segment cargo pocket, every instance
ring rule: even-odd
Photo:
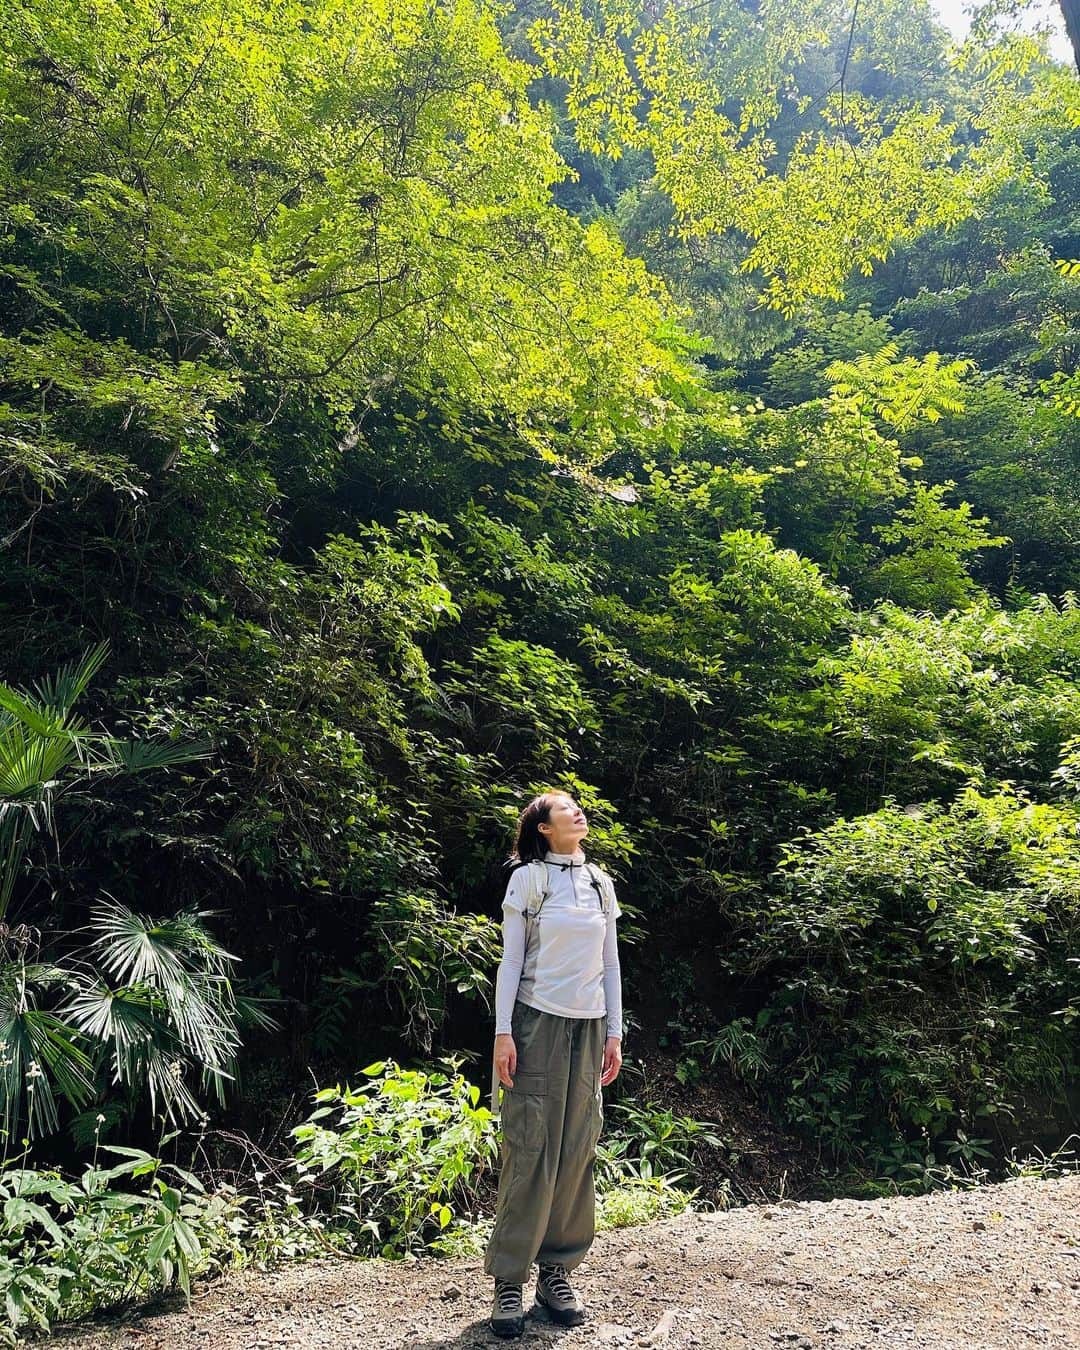
[[[543,1146],[545,1131],[544,1111],[547,1092],[547,1074],[543,1073],[519,1071],[512,1075],[513,1087],[505,1090],[502,1112],[504,1136],[509,1146],[525,1154],[537,1154]]]

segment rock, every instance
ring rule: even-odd
[[[654,1328],[649,1334],[640,1339],[639,1344],[645,1346],[654,1346],[663,1344],[667,1341],[674,1326],[676,1314],[676,1309],[668,1309],[663,1314]]]
[[[589,1325],[569,1336],[540,1310],[528,1319],[521,1350],[956,1350],[962,1345],[1042,1350],[1080,1344],[1080,1243],[1080,1177],[1024,1187],[1027,1203],[1016,1188],[836,1204],[811,1202],[801,1210],[771,1202],[772,1224],[757,1203],[718,1214],[725,1227],[689,1214],[628,1233],[599,1234],[595,1256],[582,1276],[591,1315]],[[452,1345],[462,1350],[496,1350],[486,1324],[487,1300],[477,1286],[480,1257],[442,1266],[425,1256],[420,1263],[328,1263],[266,1276],[252,1269],[230,1273],[197,1295],[191,1308],[124,1318],[114,1343],[152,1350],[318,1350],[327,1345],[349,1350],[405,1350]],[[103,1350],[104,1342],[94,1327],[62,1329],[63,1350]],[[999,1223],[993,1206],[1007,1201],[1006,1219]],[[711,1234],[706,1251],[697,1239]]]

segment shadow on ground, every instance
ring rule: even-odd
[[[409,1341],[409,1350],[468,1350],[468,1348],[496,1346],[535,1346],[538,1341],[547,1346],[557,1346],[561,1337],[573,1328],[564,1328],[553,1322],[544,1309],[526,1313],[524,1336],[520,1338],[502,1338],[491,1332],[487,1318],[475,1321],[452,1337],[440,1339],[427,1338]]]

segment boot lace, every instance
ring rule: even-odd
[[[496,1300],[499,1312],[512,1313],[517,1311],[521,1305],[521,1286],[510,1282],[496,1280]]]
[[[565,1266],[557,1264],[541,1267],[541,1276],[551,1294],[558,1299],[571,1301],[574,1297],[573,1291],[569,1283]]]

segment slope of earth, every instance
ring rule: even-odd
[[[590,1309],[587,1323],[565,1330],[530,1315],[522,1345],[533,1350],[614,1346],[840,1350],[899,1346],[941,1350],[1011,1350],[1038,1345],[1073,1350],[1080,1345],[1080,1174],[1052,1180],[1023,1179],[970,1191],[888,1199],[784,1202],[708,1214],[695,1213],[600,1235],[575,1280]],[[198,1289],[190,1309],[177,1303],[106,1325],[64,1328],[52,1339],[66,1347],[138,1347],[142,1350],[274,1350],[278,1347],[443,1350],[503,1344],[488,1332],[489,1284],[479,1259],[425,1259],[403,1262],[313,1262],[272,1272],[239,1271]]]

